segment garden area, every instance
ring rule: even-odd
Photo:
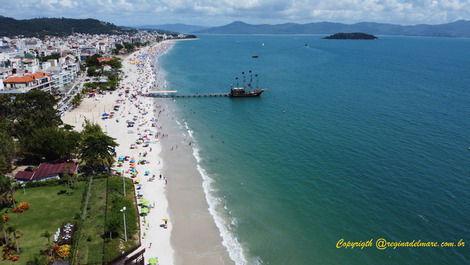
[[[54,242],[54,235],[58,229],[62,227],[61,234],[58,241],[62,241],[62,237],[71,226],[64,226],[67,224],[74,224],[80,213],[80,208],[85,188],[86,182],[77,182],[72,189],[67,185],[42,186],[38,187],[15,190],[14,197],[17,202],[16,207],[3,209],[1,215],[9,217],[4,218],[4,225],[5,230],[14,233],[10,240],[16,240],[16,245],[20,251],[19,256],[15,248],[11,255],[17,256],[18,261],[6,260],[2,260],[0,263],[5,264],[25,264],[29,261],[33,260],[47,262],[47,259],[67,259],[70,249],[70,245],[64,244],[60,249],[58,244]],[[5,247],[2,253],[5,254]]]
[[[79,229],[74,236],[73,259],[71,263],[74,264],[102,264],[104,242],[103,237],[105,221],[106,188],[106,178],[96,178],[96,177],[91,180],[90,193],[88,201],[85,199],[82,206],[82,209],[86,207],[86,213],[82,213],[80,222],[78,223]]]
[[[138,246],[140,241],[139,236],[139,222],[138,209],[132,181],[133,180],[125,178],[126,192],[125,196],[123,196],[123,181],[121,177],[113,176],[108,179],[107,207],[106,212],[106,226],[104,256],[104,261],[109,262],[125,253],[134,249]],[[127,239],[127,243],[125,240],[123,215],[120,210],[124,207],[126,207],[125,213],[126,217]]]
[[[113,176],[106,178],[93,178],[88,203],[86,207],[87,211],[86,214],[79,224],[79,231],[75,237],[73,260],[72,264],[98,264],[107,263],[122,255],[122,253],[132,250],[139,245],[139,221],[133,186],[131,179],[125,179],[126,191],[126,196],[123,196],[123,179],[120,177]],[[126,206],[126,224],[128,241],[125,242],[123,213],[119,211]]]

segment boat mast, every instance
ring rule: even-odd
[[[259,89],[259,78],[258,74],[255,74],[256,82],[256,89]]]
[[[239,78],[238,77],[234,78],[236,79],[236,86],[238,89],[239,85]]]
[[[243,78],[243,89],[245,89],[246,79],[245,72],[242,72]]]
[[[249,84],[250,88],[252,87],[253,77],[253,75],[252,70],[249,70],[250,76],[250,80]]]

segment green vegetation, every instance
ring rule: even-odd
[[[46,35],[63,36],[68,35],[74,32],[80,33],[97,34],[119,34],[136,32],[133,30],[125,30],[113,24],[104,22],[94,19],[80,19],[58,18],[38,18],[22,20],[18,20],[11,18],[0,16],[0,36],[12,36],[23,35],[27,37],[42,37]]]
[[[18,94],[15,98],[5,94],[0,96],[0,174],[10,172],[12,162],[16,159],[24,158],[29,159],[37,159],[42,157],[44,153],[35,154],[31,152],[30,148],[31,138],[45,128],[58,128],[62,123],[54,107],[56,100],[49,94],[39,90],[32,90],[24,94]]]
[[[71,103],[73,107],[77,107],[82,101],[82,95],[81,93],[77,93],[71,101]]]
[[[123,196],[123,179],[120,177],[113,176],[106,178],[94,179],[91,186],[89,202],[86,206],[86,215],[82,216],[79,233],[77,233],[74,251],[73,264],[100,264],[109,262],[121,255],[123,251],[127,252],[138,246],[139,242],[139,223],[137,207],[131,179],[125,179],[126,191],[126,197]],[[128,239],[125,243],[123,216],[120,211],[125,205],[126,209],[126,224]]]
[[[53,107],[55,100],[50,94],[37,90],[32,90],[27,93],[18,95],[15,99],[7,95],[0,95],[0,115],[3,119],[0,123],[0,173],[9,172],[14,159],[25,159],[30,162],[53,161],[62,161],[77,157],[82,158],[86,169],[96,172],[105,170],[113,163],[114,149],[117,145],[113,138],[106,135],[98,125],[88,123],[84,131],[80,134],[72,130],[71,126],[63,126],[57,112]],[[14,139],[18,140],[15,144]]]
[[[85,65],[88,67],[93,67],[91,66],[100,67],[101,65],[98,60],[98,58],[101,58],[101,55],[97,54],[95,54],[92,56],[87,58],[85,62]]]
[[[26,189],[25,194],[21,188],[13,194],[18,202],[27,202],[31,205],[28,210],[22,213],[13,213],[7,209],[3,209],[3,214],[7,214],[9,218],[7,225],[15,228],[18,236],[19,234],[18,243],[20,250],[20,258],[17,262],[2,261],[2,264],[26,264],[27,261],[33,259],[43,250],[47,249],[52,241],[52,237],[45,237],[46,231],[51,234],[66,223],[74,223],[74,218],[80,211],[80,206],[86,182],[80,182],[69,192],[62,192],[69,188],[65,185],[45,186]],[[41,259],[39,256],[35,259]]]
[[[91,182],[89,199],[87,205],[84,205],[87,214],[82,213],[81,221],[79,224],[79,230],[74,237],[75,241],[74,243],[73,264],[102,264],[103,259],[104,237],[105,220],[106,194],[107,191],[106,186],[107,181],[104,177],[99,179],[95,178]]]
[[[12,138],[6,131],[0,129],[0,174],[4,174],[10,172],[11,170],[11,165],[15,156],[16,150],[15,145]]]
[[[40,56],[40,61],[43,62],[45,62],[49,60],[50,59],[58,59],[60,58],[60,54],[58,53],[54,53],[52,54],[47,56],[41,57]]]
[[[80,141],[80,133],[69,129],[54,127],[47,127],[43,128],[40,128],[33,131],[30,137],[25,138],[22,142],[22,150],[28,157],[33,158],[33,156],[36,160],[40,160],[43,158],[48,161],[52,161],[59,160],[63,161],[71,159],[78,153],[78,144]]]
[[[104,262],[109,262],[121,255],[122,251],[126,252],[131,250],[138,246],[139,242],[139,224],[138,213],[132,181],[131,179],[125,179],[126,183],[126,197],[123,196],[123,181],[121,177],[114,176],[108,178],[107,206],[106,213],[105,241],[104,258]],[[128,241],[125,242],[123,218],[123,214],[119,211],[124,207],[126,207],[126,224]]]
[[[83,170],[89,172],[95,173],[101,171],[107,171],[114,161],[115,151],[114,153],[114,148],[118,145],[115,141],[115,139],[109,136],[103,131],[99,125],[90,123],[87,121],[85,126],[82,132],[81,131],[82,136],[81,151],[80,149],[81,158],[84,163]]]
[[[0,175],[0,209],[11,206],[12,205],[14,200],[13,197],[14,187],[9,177],[2,175]]]
[[[124,48],[126,53],[130,53],[134,51],[136,50],[134,49],[144,46],[146,46],[150,43],[148,42],[143,43],[139,42],[131,42],[133,43],[128,42],[124,42],[121,46],[121,44],[117,44],[114,46],[116,46],[114,50],[113,48],[113,53],[115,54],[119,54]]]
[[[323,38],[326,39],[341,39],[360,40],[374,40],[378,39],[376,36],[364,33],[356,32],[352,33],[337,33]]]

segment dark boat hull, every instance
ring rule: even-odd
[[[261,95],[264,91],[265,90],[256,90],[254,91],[250,91],[242,93],[237,94],[231,93],[230,92],[229,96],[234,98],[251,97],[257,97]]]

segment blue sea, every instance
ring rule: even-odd
[[[325,40],[316,35],[299,35],[287,36],[261,35],[203,36],[196,40],[178,42],[172,50],[161,59],[169,88],[182,93],[226,92],[241,73],[251,70],[259,75],[259,86],[268,90],[260,97],[239,99],[221,98],[190,98],[177,100],[177,115],[192,130],[200,166],[207,178],[212,179],[210,199],[221,201],[215,210],[224,219],[222,235],[236,264],[308,265],[349,264],[365,265],[390,264],[470,264],[470,113],[470,39],[403,37],[382,36],[377,41],[343,40]],[[375,247],[348,249],[336,248],[338,240],[353,241],[379,240],[397,241],[465,242],[465,247],[433,248],[403,248],[380,250]]]

